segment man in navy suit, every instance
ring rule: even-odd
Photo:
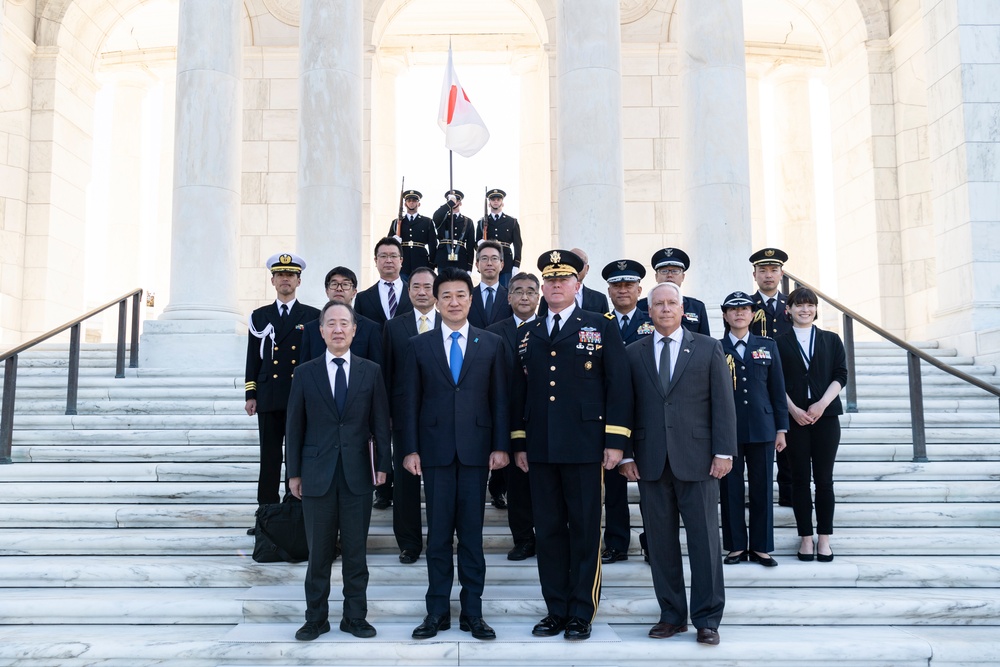
[[[750,330],[753,313],[753,299],[743,292],[734,292],[726,297],[722,309],[727,332],[721,342],[733,379],[734,400],[736,409],[738,451],[733,463],[733,471],[720,481],[723,550],[729,551],[723,564],[734,564],[750,559],[769,568],[778,564],[769,554],[773,549],[773,482],[774,452],[785,449],[785,435],[789,426],[784,377],[776,342],[768,338],[756,336]],[[744,498],[749,494],[749,536],[744,509]],[[744,480],[744,464],[750,493]]]
[[[260,467],[257,491],[258,504],[278,503],[282,461],[282,446],[285,436],[286,410],[292,379],[299,357],[298,347],[301,341],[304,324],[319,317],[319,311],[298,301],[296,295],[306,261],[291,253],[282,253],[270,257],[266,264],[272,275],[271,280],[277,295],[276,301],[253,311],[248,319],[249,336],[246,357],[245,390],[245,412],[258,418],[260,449]],[[247,534],[255,532],[252,527]]]
[[[379,325],[364,316],[357,315],[357,332],[351,345],[351,353],[374,362],[381,366],[383,356],[381,331]],[[342,266],[336,266],[328,272],[325,279],[325,288],[329,301],[351,305],[357,293],[357,277],[353,270]],[[299,358],[299,364],[323,355],[327,348],[320,332],[320,324],[319,319],[306,323],[303,330]]]
[[[421,478],[408,472],[403,466],[402,442],[403,438],[403,409],[409,400],[404,373],[406,355],[413,337],[440,328],[440,320],[434,307],[433,285],[436,275],[430,267],[422,266],[413,270],[408,285],[408,293],[414,309],[411,313],[400,316],[386,322],[383,333],[384,357],[383,371],[387,383],[392,421],[394,484],[392,491],[393,507],[393,531],[400,551],[399,559],[404,565],[416,562],[423,549],[420,488]]]
[[[507,298],[509,291],[499,283],[500,274],[504,265],[501,245],[495,241],[485,241],[480,243],[476,257],[476,266],[481,276],[481,281],[475,288],[468,319],[471,325],[478,328],[486,328],[511,316],[512,311]]]
[[[468,313],[471,305],[473,285],[469,273],[454,267],[444,267],[434,282],[434,292],[442,322],[440,329],[414,337],[407,354],[404,376],[407,400],[403,412],[403,466],[413,475],[423,475],[428,521],[428,532],[426,556],[428,570],[427,615],[411,635],[417,639],[429,638],[450,627],[450,594],[454,579],[453,539],[457,533],[461,609],[460,629],[471,632],[475,639],[495,639],[495,631],[483,620],[482,601],[486,567],[483,551],[484,504],[488,472],[508,465],[510,444],[506,425],[509,419],[507,377],[501,340],[497,335],[469,326]]]
[[[292,382],[287,411],[288,471],[291,494],[301,499],[310,557],[305,580],[306,621],[296,634],[297,640],[310,641],[330,630],[329,611],[330,576],[339,531],[343,553],[343,614],[339,629],[360,638],[374,637],[377,631],[366,621],[368,576],[366,543],[372,508],[369,500],[374,485],[383,483],[391,466],[388,404],[380,368],[374,363],[351,354],[350,347],[356,328],[354,311],[348,304],[329,302],[321,312],[321,330],[328,347],[324,355],[300,365]]]
[[[508,523],[515,546],[507,554],[507,560],[520,561],[535,556],[536,546],[529,479],[527,473],[514,465],[508,465],[504,470],[506,478]],[[518,273],[511,279],[508,300],[514,315],[490,327],[489,331],[501,336],[509,375],[514,371],[517,354],[520,328],[535,320],[540,294],[539,279],[533,273]]]
[[[358,313],[373,321],[381,327],[388,320],[395,316],[412,310],[412,306],[406,293],[405,282],[400,275],[402,264],[402,247],[399,241],[391,237],[384,237],[376,243],[374,256],[380,279],[374,284],[357,295],[355,305]]]

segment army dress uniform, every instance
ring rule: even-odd
[[[523,243],[518,219],[501,212],[498,216],[489,213],[478,221],[475,232],[477,242],[484,240],[495,240],[503,247],[503,269],[500,275],[500,284],[506,288],[512,276],[513,267],[520,268]],[[487,199],[498,196],[504,198],[507,194],[502,190],[497,188],[489,191],[486,195]]]
[[[527,453],[540,585],[549,615],[533,629],[533,635],[550,636],[565,628],[567,639],[586,639],[597,608],[601,585],[600,551],[603,460],[605,449],[626,450],[631,433],[633,410],[631,375],[624,347],[613,316],[586,312],[574,304],[557,314],[534,320],[518,329],[517,359],[512,376],[511,430],[512,450]],[[578,274],[585,263],[569,250],[553,250],[538,259],[543,278]],[[556,316],[560,328],[555,332]]]
[[[476,254],[476,244],[474,224],[471,219],[464,215],[453,213],[451,201],[447,201],[436,210],[433,217],[437,238],[437,247],[434,263],[438,270],[447,266],[457,267],[471,273]],[[460,200],[464,199],[463,192],[456,190],[450,190],[445,193],[446,197],[453,194]],[[456,259],[449,259],[449,254],[454,252]]]
[[[282,447],[285,434],[286,409],[293,375],[299,359],[302,334],[305,324],[320,317],[320,310],[296,300],[283,317],[276,301],[253,311],[248,319],[248,340],[245,379],[245,400],[257,400],[257,411],[260,447],[260,468],[258,481],[257,498],[259,504],[275,503],[279,501],[279,489],[283,456]],[[284,271],[300,273],[305,263],[289,254],[280,255],[278,263],[271,267],[273,273]]]
[[[411,215],[404,212],[397,228],[397,219],[392,219],[387,236],[397,236],[402,246],[402,264],[401,275],[406,282],[410,274],[419,267],[425,266],[433,268],[437,247],[437,239],[435,226],[432,219],[421,214]],[[422,194],[415,190],[408,190],[403,193],[404,198],[415,197],[422,200]]]

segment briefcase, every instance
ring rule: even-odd
[[[308,549],[301,501],[287,494],[283,502],[263,505],[259,507],[256,513],[255,534],[255,543],[252,557],[255,562],[263,563],[284,562],[296,563],[308,560]]]

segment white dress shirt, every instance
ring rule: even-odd
[[[325,353],[326,364],[331,393],[336,401],[335,379],[337,374],[338,366],[332,361],[336,356],[327,349]],[[342,357],[345,361],[343,366],[347,380],[348,386],[350,381],[351,354],[349,350]]]
[[[415,321],[418,333],[420,332],[420,317],[426,317],[427,321],[427,331],[432,330],[435,326],[437,312],[434,308],[430,309],[425,315],[421,313],[415,308],[413,312],[414,321]]]
[[[287,311],[290,315],[290,313],[295,304],[297,300],[293,297],[289,302],[283,303],[280,299],[276,299],[275,303],[278,309],[279,314],[281,314],[281,309],[283,305],[287,307]]]
[[[443,339],[446,358],[450,368],[451,360],[450,358],[452,342],[451,335],[454,330],[445,325],[440,328]],[[459,346],[462,352],[463,361],[466,355],[468,336],[470,326],[467,320],[459,330],[460,336],[458,340]]]
[[[742,338],[737,338],[730,331],[728,334],[731,344],[733,345],[741,359],[744,357],[745,352],[748,345],[749,332]],[[742,349],[736,345],[738,341],[743,341],[744,345]]]
[[[531,315],[527,320],[522,320],[515,315],[513,316],[516,327],[519,327],[524,324],[534,321],[538,317],[535,315]]]
[[[622,327],[622,319],[627,316],[630,324],[634,321],[638,307],[634,307],[630,312],[623,314],[616,310],[614,312],[615,317],[616,317],[619,329],[623,328]]]
[[[397,307],[397,313],[401,304],[402,292],[404,288],[404,284],[401,278],[397,277],[394,281],[387,281],[380,279],[378,285],[380,301],[387,320],[391,318],[390,314],[388,297],[389,291],[386,282],[390,282],[393,284]]]
[[[554,316],[557,314],[560,316],[560,330],[563,328],[576,308],[576,304],[574,303],[558,313],[554,313],[550,309],[547,314],[546,321],[547,330],[551,334],[554,323]]]
[[[496,306],[497,294],[497,290],[500,285],[498,280],[498,282],[492,285],[486,285],[485,283],[481,282],[479,286],[480,294],[482,303],[485,309],[488,294],[488,289],[491,288],[493,289],[494,301],[494,307]]]
[[[668,336],[663,336],[658,330],[654,331],[654,355],[655,367],[659,370],[660,359],[663,347],[659,342],[665,338],[669,338],[672,342],[670,361],[670,377],[673,378],[676,364],[680,351],[683,338],[683,332],[682,327],[678,327],[675,331]]]

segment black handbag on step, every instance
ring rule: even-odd
[[[287,562],[296,563],[308,560],[308,549],[301,500],[289,495],[285,496],[284,501],[280,503],[261,505],[256,512],[255,535],[255,543],[252,557],[255,562],[262,563]]]

